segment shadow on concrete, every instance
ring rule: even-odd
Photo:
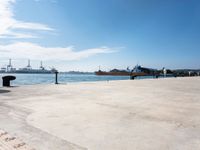
[[[11,86],[6,88],[11,88],[20,87],[18,86],[14,86],[16,85],[12,86],[14,85]]]
[[[4,90],[0,89],[0,94],[5,93],[11,92],[8,90]]]

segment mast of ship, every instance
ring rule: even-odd
[[[41,60],[40,65],[40,69],[43,70],[44,70],[43,63]]]
[[[12,67],[11,60],[10,58],[9,61],[9,67]]]
[[[28,59],[28,62],[27,69],[30,69],[31,71],[30,59]]]
[[[9,64],[7,66],[7,72],[11,71],[12,69],[12,65],[11,61],[13,60],[9,59]]]

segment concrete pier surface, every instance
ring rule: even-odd
[[[0,88],[0,129],[18,137],[26,143],[37,150],[133,150],[200,150],[200,78],[196,77],[184,78],[153,79],[143,80],[111,81],[107,82],[75,83],[55,85],[44,85],[24,86],[8,88]]]

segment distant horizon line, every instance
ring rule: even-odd
[[[103,70],[104,71],[116,69],[121,70],[126,70],[131,67],[127,66],[129,67],[123,67],[127,69],[123,69],[118,67],[112,67],[112,69],[101,69],[101,66],[96,66],[100,68],[92,71],[88,71],[74,70],[63,70],[59,72],[75,72],[90,73],[100,70]],[[158,70],[164,68],[171,70],[200,70],[200,66],[199,68],[189,67],[162,67],[156,70]],[[8,60],[8,64],[3,64],[6,65],[5,67],[10,66],[14,66],[12,64],[13,59],[15,61],[18,60],[24,60],[25,62],[25,60],[29,63],[26,64],[28,65],[23,67],[25,67],[30,66],[31,68],[30,61],[31,63],[31,59],[15,59],[8,58],[10,59],[6,59]],[[40,68],[43,64],[44,60],[37,60],[32,59],[33,61],[37,61],[41,64],[39,66]],[[134,66],[130,68],[133,68],[138,65],[140,64],[137,63],[136,65],[132,65]],[[158,67],[146,67],[148,68],[152,68],[156,69]],[[4,67],[2,66],[0,66],[0,70],[2,70]],[[12,68],[19,69],[21,68],[19,67],[15,68],[15,67]],[[52,66],[45,66],[48,67],[52,68]],[[146,66],[144,65],[139,65],[144,67]],[[53,67],[56,68],[58,67]],[[173,68],[175,69],[170,69]]]

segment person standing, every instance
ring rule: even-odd
[[[163,67],[163,74],[165,78],[167,74],[167,69],[166,71],[165,67]]]

